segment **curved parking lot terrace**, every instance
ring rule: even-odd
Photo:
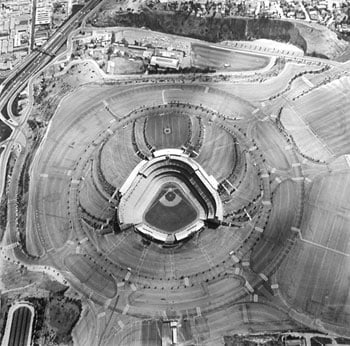
[[[305,148],[312,154],[313,132],[305,129],[297,140],[301,147],[297,147],[282,123],[297,132],[301,125],[301,116],[297,123],[291,115],[295,111],[293,100],[282,110],[278,93],[283,91],[286,99],[297,83],[288,83],[300,67],[288,64],[279,75],[260,84],[226,83],[210,84],[204,80],[179,83],[169,78],[155,83],[112,85],[86,85],[63,99],[31,161],[25,240],[28,262],[49,265],[80,293],[88,307],[79,327],[91,320],[101,344],[129,345],[163,329],[157,323],[177,320],[183,344],[218,345],[223,335],[264,331],[267,322],[270,331],[320,327],[343,330],[350,320],[348,289],[349,240],[348,199],[350,188],[348,158],[334,152],[331,162],[322,163],[302,153]],[[16,208],[10,207],[8,244],[17,244]],[[316,89],[303,99],[306,106],[314,100]],[[24,258],[24,252],[16,245],[13,250],[19,258]],[[318,116],[316,130],[328,128]],[[13,181],[22,181],[20,172],[14,168]],[[324,88],[325,96],[332,88]],[[16,194],[11,194],[12,201],[16,201]],[[312,121],[313,112],[306,113]]]

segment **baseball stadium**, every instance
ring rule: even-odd
[[[317,58],[289,58],[274,64],[275,59],[267,54],[262,61],[271,63],[269,69],[236,73],[234,68],[225,74],[176,76],[171,75],[124,77],[117,81],[104,79],[79,85],[65,93],[48,122],[31,122],[40,129],[41,136],[29,160],[25,160],[26,147],[18,145],[14,154],[18,157],[8,189],[9,197],[8,223],[1,254],[25,263],[29,270],[40,270],[64,286],[67,297],[81,301],[81,317],[72,331],[74,345],[89,346],[146,346],[195,345],[212,346],[242,344],[228,341],[235,337],[252,336],[257,344],[260,337],[273,338],[279,333],[292,333],[293,342],[279,340],[281,345],[315,346],[311,338],[328,336],[331,345],[350,337],[349,251],[350,166],[347,124],[350,120],[342,113],[349,103],[349,75],[333,80],[333,66]],[[26,219],[18,222],[17,197],[23,190],[24,183],[28,185]],[[226,48],[221,55],[234,61]],[[18,167],[28,167],[28,174],[24,175]],[[25,232],[18,233],[25,220]],[[255,65],[262,52],[253,57]],[[34,138],[33,129],[25,129]],[[325,81],[318,85],[325,72]]]

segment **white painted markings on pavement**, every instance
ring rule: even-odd
[[[245,283],[245,286],[249,292],[253,293],[254,291],[253,287],[251,285],[247,280]]]
[[[102,312],[98,314],[97,317],[99,319],[105,316],[106,314],[106,312]]]
[[[165,90],[162,90],[162,100],[163,104],[167,104],[167,102],[165,96]]]
[[[131,273],[129,270],[126,274],[124,279],[126,280],[124,281],[128,281],[131,275]]]
[[[259,275],[265,282],[269,280],[268,279],[267,276],[263,273],[259,273]]]
[[[276,177],[275,180],[278,184],[280,184],[282,180],[281,181],[280,177]]]
[[[18,244],[17,242],[13,243],[7,245],[2,248],[5,250],[10,250],[15,248],[19,245]]]
[[[112,299],[107,299],[104,304],[104,307],[106,310],[111,303]]]
[[[239,258],[233,254],[231,254],[231,258],[235,264],[239,262]]]
[[[350,168],[350,155],[345,155],[345,158],[348,165]]]
[[[263,231],[263,228],[256,226],[254,229],[258,232],[263,233],[264,229]]]
[[[253,110],[252,114],[256,114],[259,110],[259,108],[257,108]]]
[[[304,74],[302,77],[302,79],[308,86],[312,88],[313,86],[314,88],[314,85],[309,79],[308,80]]]
[[[122,313],[124,315],[126,315],[130,307],[129,304],[126,304],[126,305],[123,310]]]

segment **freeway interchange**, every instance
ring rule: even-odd
[[[84,19],[94,7],[99,4],[101,0],[91,0],[81,9],[64,23],[62,27],[55,32],[45,44],[41,47],[40,51],[36,50],[26,57],[24,62],[19,66],[19,70],[17,70],[8,77],[3,83],[0,95],[1,99],[0,104],[0,109],[6,106],[7,109],[11,108],[7,106],[9,99],[26,85],[30,78],[48,64],[52,58],[67,40],[69,33],[80,25]],[[12,125],[17,126],[16,122],[12,118],[8,119],[4,118],[1,114],[1,120]]]

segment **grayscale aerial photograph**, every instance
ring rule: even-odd
[[[0,346],[350,346],[350,0],[0,0]]]

